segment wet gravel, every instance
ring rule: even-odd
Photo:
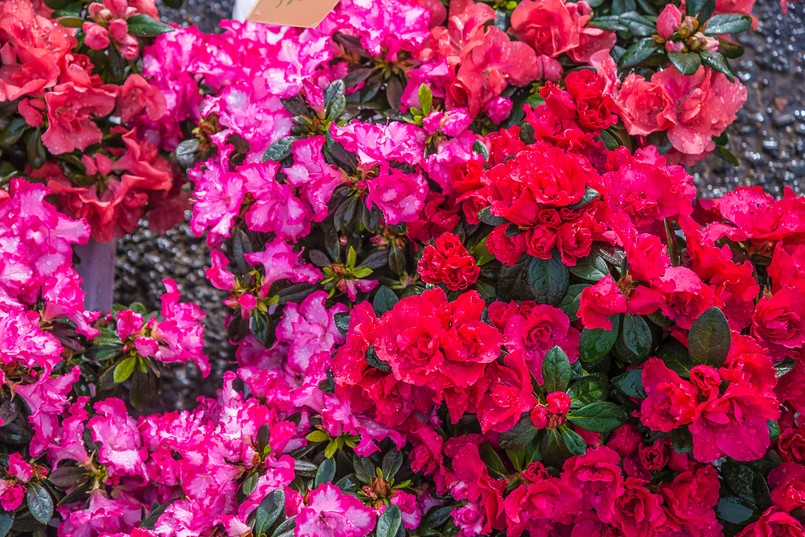
[[[805,3],[791,3],[787,17],[781,14],[776,0],[760,0],[755,11],[760,23],[757,33],[741,36],[747,53],[737,64],[739,77],[748,89],[748,102],[739,113],[737,122],[730,127],[730,148],[741,163],[736,167],[714,156],[696,166],[693,171],[701,195],[708,197],[718,196],[738,186],[761,185],[778,197],[786,186],[805,195]],[[117,242],[116,302],[126,304],[139,300],[150,309],[158,309],[163,288],[161,280],[167,277],[175,279],[185,299],[199,304],[207,313],[206,351],[213,365],[212,374],[205,380],[194,367],[175,367],[163,380],[162,404],[165,409],[193,407],[197,395],[211,396],[220,387],[222,373],[233,364],[233,352],[223,328],[227,309],[220,303],[226,296],[211,286],[204,276],[204,268],[209,266],[209,252],[203,240],[193,236],[187,225],[183,224],[161,237],[143,228],[135,234]],[[233,0],[186,0],[181,9],[166,8],[160,3],[160,12],[166,21],[197,25],[205,32],[215,31],[218,21],[231,13]]]
[[[707,197],[719,196],[738,186],[762,185],[772,194],[780,196],[787,185],[800,194],[805,194],[805,3],[790,3],[788,15],[783,15],[776,0],[760,0],[755,9],[760,25],[757,31],[741,35],[741,42],[746,48],[746,53],[738,62],[738,76],[748,89],[748,98],[735,123],[727,129],[730,136],[730,148],[741,163],[737,168],[713,155],[694,168],[694,175],[701,194]]]

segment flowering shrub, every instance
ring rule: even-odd
[[[201,309],[182,300],[170,279],[158,313],[135,304],[105,313],[84,311],[80,280],[73,270],[70,246],[88,240],[88,222],[63,215],[44,199],[48,188],[16,177],[0,203],[0,292],[4,293],[0,440],[6,454],[0,479],[0,534],[44,533],[47,524],[60,536],[502,536],[803,536],[805,475],[803,366],[805,263],[805,201],[788,192],[778,201],[757,188],[740,188],[717,200],[697,200],[692,179],[681,165],[716,151],[729,159],[724,132],[747,95],[727,64],[737,47],[728,35],[750,28],[752,18],[731,4],[702,1],[674,4],[546,0],[476,3],[471,0],[371,2],[342,1],[318,28],[301,30],[226,21],[221,34],[205,35],[192,28],[163,34],[144,51],[142,81],[164,97],[165,115],[148,124],[149,133],[175,151],[194,186],[191,227],[212,247],[211,284],[229,293],[227,329],[237,358],[216,399],[200,398],[196,409],[145,415],[162,370],[175,363],[192,363],[207,375]],[[82,46],[135,54],[122,24],[148,9],[133,4],[88,5]],[[101,145],[94,166],[107,170],[115,144]]]
[[[153,0],[112,0],[72,3],[59,0],[1,0],[0,5],[0,152],[3,156],[0,175],[4,182],[21,173],[46,184],[57,197],[60,209],[73,218],[83,218],[90,224],[93,239],[105,242],[135,230],[140,218],[147,213],[152,227],[164,231],[180,221],[187,195],[181,191],[182,177],[165,152],[161,152],[155,131],[167,107],[164,95],[141,75],[141,45],[172,29],[156,20],[157,12]],[[164,149],[171,150],[169,139],[162,143]]]

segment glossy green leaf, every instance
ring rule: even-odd
[[[723,365],[729,352],[731,341],[731,334],[728,322],[722,311],[717,307],[712,307],[700,315],[692,324],[688,337],[688,349],[690,358],[693,365],[707,365],[717,368]]]
[[[567,419],[574,424],[588,431],[603,433],[610,432],[626,422],[626,415],[624,409],[612,402],[596,402],[568,413]]]
[[[641,39],[629,46],[620,58],[618,63],[620,68],[627,69],[636,66],[646,60],[654,54],[659,51],[660,47],[651,37]]]
[[[26,500],[28,508],[32,516],[39,522],[43,524],[48,524],[53,517],[54,511],[54,505],[52,497],[45,487],[38,483],[29,482],[27,486]]]
[[[689,76],[695,74],[701,65],[701,59],[697,53],[689,52],[685,53],[679,52],[668,52],[668,58],[671,64],[675,67],[683,74]]]
[[[154,37],[158,35],[174,31],[172,27],[157,20],[146,14],[137,14],[126,19],[128,26],[128,32],[133,35],[139,37]]]
[[[572,374],[570,363],[568,358],[564,351],[559,347],[555,346],[547,352],[542,364],[543,388],[546,393],[557,392],[563,392],[567,390]]]
[[[549,259],[532,258],[527,270],[527,281],[535,296],[536,301],[541,304],[558,305],[567,292],[569,281],[568,268],[562,263],[558,253],[554,250],[553,257]]]
[[[746,15],[745,14],[721,14],[715,15],[707,21],[707,25],[704,33],[708,35],[715,35],[732,34],[744,32],[750,29],[752,24],[752,20],[750,16]]]

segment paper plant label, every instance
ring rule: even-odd
[[[316,27],[333,9],[339,0],[259,0],[247,20],[257,22],[311,28]]]

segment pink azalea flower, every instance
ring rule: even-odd
[[[429,190],[424,177],[420,174],[407,174],[395,168],[389,168],[384,170],[376,177],[369,181],[369,194],[366,199],[368,207],[377,206],[383,214],[387,224],[392,225],[402,222],[412,221],[418,217],[424,205],[425,199]]]
[[[363,537],[374,529],[376,515],[374,510],[363,505],[356,497],[344,493],[333,484],[325,483],[310,492],[296,519],[295,537]]]
[[[93,441],[100,444],[98,455],[100,462],[106,465],[113,479],[120,479],[126,476],[136,476],[145,478],[146,472],[144,462],[147,456],[147,452],[142,446],[142,441],[135,421],[130,417],[123,401],[115,397],[94,403],[96,415],[87,422],[87,427],[91,432]]]
[[[265,273],[261,290],[261,295],[266,297],[272,283],[283,279],[287,279],[295,283],[317,283],[322,277],[321,272],[311,265],[304,263],[301,259],[301,253],[295,252],[292,246],[279,239],[266,244],[265,251],[246,254],[245,258],[252,265],[263,265]]]

